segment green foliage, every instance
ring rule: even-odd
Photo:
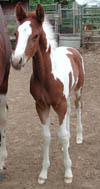
[[[36,4],[40,2],[42,4],[49,4],[54,3],[54,0],[29,0],[30,5],[32,5]]]
[[[76,0],[29,0],[30,5],[32,5],[36,4],[40,2],[42,4],[46,4],[59,3],[66,3],[64,4],[69,3],[70,3]]]

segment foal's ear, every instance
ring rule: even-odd
[[[39,4],[38,3],[36,10],[36,14],[38,22],[41,23],[44,21],[44,8]]]
[[[20,2],[18,3],[17,4],[15,9],[16,13],[16,19],[20,22],[24,20],[26,17],[27,19],[27,15],[21,3]]]

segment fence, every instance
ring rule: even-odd
[[[62,33],[74,33],[79,32],[79,27],[80,29],[79,24],[79,11],[78,7],[76,3],[73,3],[73,7],[67,8],[62,8],[61,6],[57,7],[59,8],[60,16],[59,14],[60,20],[60,28],[59,32]]]
[[[57,33],[65,35],[66,34],[72,33],[71,37],[73,38],[74,35],[80,36],[80,42],[81,46],[85,46],[83,45],[88,43],[93,44],[100,44],[100,7],[88,7],[88,8],[84,6],[82,7],[78,7],[74,2],[73,4],[73,8],[67,9],[69,8],[67,8],[58,7],[59,9],[58,13],[60,13],[58,16],[60,21],[59,23],[59,27],[58,31],[60,31]],[[66,36],[67,38],[67,35]]]
[[[78,40],[79,42],[79,37],[80,35],[81,46],[88,43],[95,43],[99,44],[100,42],[100,6],[99,8],[95,7],[85,8],[87,7],[78,7],[74,2],[73,5],[73,9],[72,7],[68,8],[62,8],[60,4],[43,5],[48,18],[50,20],[54,27],[57,38],[61,38],[60,37],[64,40],[68,39],[69,35],[70,34],[71,34],[70,39],[71,41],[75,35],[78,36]],[[15,21],[15,17],[13,16],[7,16],[9,15],[5,16],[5,17],[7,21],[8,31],[10,35],[10,37],[12,41],[15,39],[14,34],[17,25]],[[31,6],[30,8],[31,10],[35,9],[35,6]]]
[[[57,3],[53,4],[45,4],[41,5],[43,6],[46,13],[49,14],[55,14],[57,11]],[[29,8],[29,10],[35,10],[36,6],[37,5],[30,5]]]
[[[100,7],[91,7],[87,8],[85,7],[81,7],[80,10],[80,24],[81,22],[80,27],[81,41],[81,45],[88,44],[86,43],[94,44],[92,43],[100,44]]]

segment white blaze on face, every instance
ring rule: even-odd
[[[21,60],[20,59],[21,57],[23,59],[24,54],[27,44],[29,37],[32,33],[32,29],[30,25],[32,23],[29,21],[27,21],[25,22],[18,27],[18,38],[17,45],[15,51],[13,55],[13,58]]]

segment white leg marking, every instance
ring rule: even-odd
[[[42,125],[43,129],[43,133],[44,145],[44,151],[43,158],[42,169],[39,176],[38,183],[40,184],[44,184],[46,179],[47,179],[48,169],[50,167],[49,154],[49,148],[51,137],[50,130],[50,126],[49,128],[50,124],[50,121],[49,116],[46,120],[46,124]]]
[[[67,103],[67,110],[66,123],[66,129],[68,130],[69,134],[69,139],[70,137],[70,117],[71,107],[70,102],[70,98],[68,96]]]
[[[76,142],[77,144],[81,144],[83,141],[83,129],[81,121],[81,104],[80,101],[77,109],[77,135]]]
[[[69,154],[68,147],[69,149],[69,134],[68,127],[66,130],[66,119],[67,115],[66,115],[63,121],[62,125],[60,125],[60,127],[58,131],[58,136],[61,142],[64,152],[64,160],[65,172],[64,179],[65,183],[71,183],[72,181],[72,177],[73,177],[71,168],[72,164]]]
[[[0,169],[3,170],[5,160],[7,157],[6,142],[6,128],[7,114],[8,110],[7,109],[7,96],[5,95],[0,95],[0,133],[1,137],[0,146]]]
[[[70,97],[68,97],[67,102],[67,109],[66,122],[66,128],[69,134],[69,142],[70,143],[70,115],[71,110],[70,101]],[[71,144],[69,144],[68,143],[68,148],[69,146]],[[62,146],[62,150],[63,152],[63,148]]]
[[[83,141],[83,129],[81,119],[81,103],[79,99],[78,101],[77,114],[77,133],[76,142],[77,144],[81,144]],[[81,96],[80,89],[76,92],[76,98],[79,98]]]

